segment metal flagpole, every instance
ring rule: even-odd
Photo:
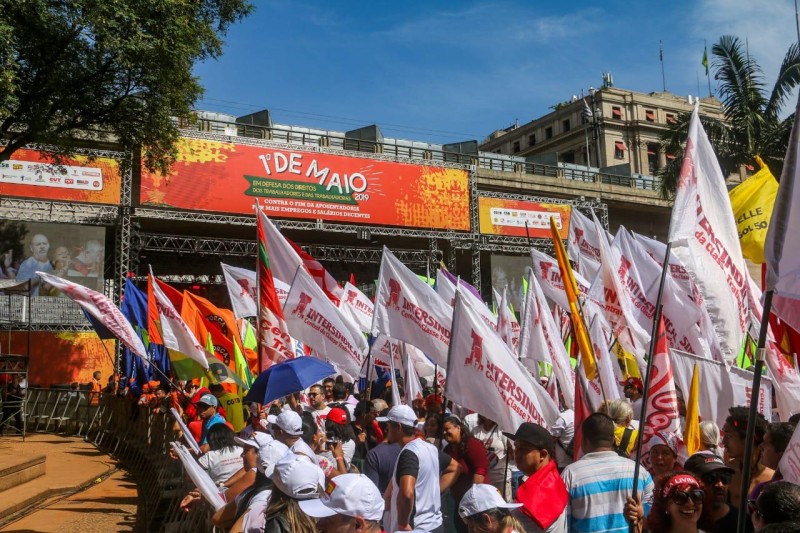
[[[771,309],[773,290],[766,290],[757,349],[755,356],[755,364],[746,432],[744,458],[742,469],[742,481],[737,524],[737,533],[744,533],[746,520],[748,519],[747,507],[752,466],[752,456],[754,444],[754,437],[755,423],[760,392],[760,387],[765,355],[765,347],[769,324],[769,317]]]
[[[650,389],[650,380],[653,364],[653,356],[655,349],[662,313],[662,299],[666,276],[669,265],[671,247],[671,243],[667,243],[656,304],[656,309],[651,334],[651,338],[645,376],[640,416],[640,434],[637,445],[633,481],[633,491],[632,496],[635,501],[638,497],[638,482],[641,464],[642,446],[641,434],[644,428],[646,418],[645,417]],[[631,531],[635,530],[634,524],[630,524]]]

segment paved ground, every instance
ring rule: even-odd
[[[53,532],[83,532],[87,533],[134,532],[137,506],[137,494],[135,482],[125,471],[117,471],[108,478],[84,491],[62,499],[58,499],[20,520],[0,529],[4,533]]]

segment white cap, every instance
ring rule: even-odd
[[[474,484],[465,494],[462,498],[458,508],[459,515],[462,519],[497,508],[514,509],[522,506],[522,504],[515,504],[507,503],[501,496],[497,488],[492,485],[486,484]]]
[[[383,422],[391,421],[405,426],[416,427],[418,422],[417,417],[412,408],[406,405],[398,405],[391,408],[385,417],[378,417],[376,421]]]
[[[267,419],[270,424],[275,424],[286,433],[293,436],[302,436],[302,420],[299,414],[294,411],[285,411],[276,416],[274,415],[269,415]]]
[[[381,520],[384,512],[384,500],[378,489],[370,479],[364,474],[342,474],[330,480],[327,484],[324,492],[319,499],[298,502],[304,513],[314,518],[322,518],[337,515],[342,515],[355,518],[361,517],[367,520]]]
[[[304,500],[318,498],[325,482],[324,472],[312,462],[292,453],[288,453],[276,462],[271,478],[276,488],[285,494],[296,500]]]
[[[289,448],[284,444],[276,440],[272,440],[266,445],[259,448],[257,469],[268,477],[272,475],[276,463],[289,452]]]
[[[246,446],[256,448],[261,448],[267,445],[274,440],[272,436],[263,432],[253,432],[248,438],[234,437],[234,441],[242,446]]]

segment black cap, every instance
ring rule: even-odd
[[[547,429],[535,423],[525,422],[520,425],[515,433],[503,433],[506,437],[514,441],[520,440],[531,444],[539,449],[546,449],[551,455],[553,451],[553,438]]]
[[[716,471],[725,471],[732,474],[735,472],[733,468],[727,466],[719,456],[709,452],[700,452],[692,455],[684,464],[684,469],[696,475],[700,475]]]

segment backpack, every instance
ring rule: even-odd
[[[619,456],[627,458],[629,457],[627,450],[629,444],[634,430],[631,428],[625,428],[625,429],[621,438],[619,445],[614,444],[614,450]]]

